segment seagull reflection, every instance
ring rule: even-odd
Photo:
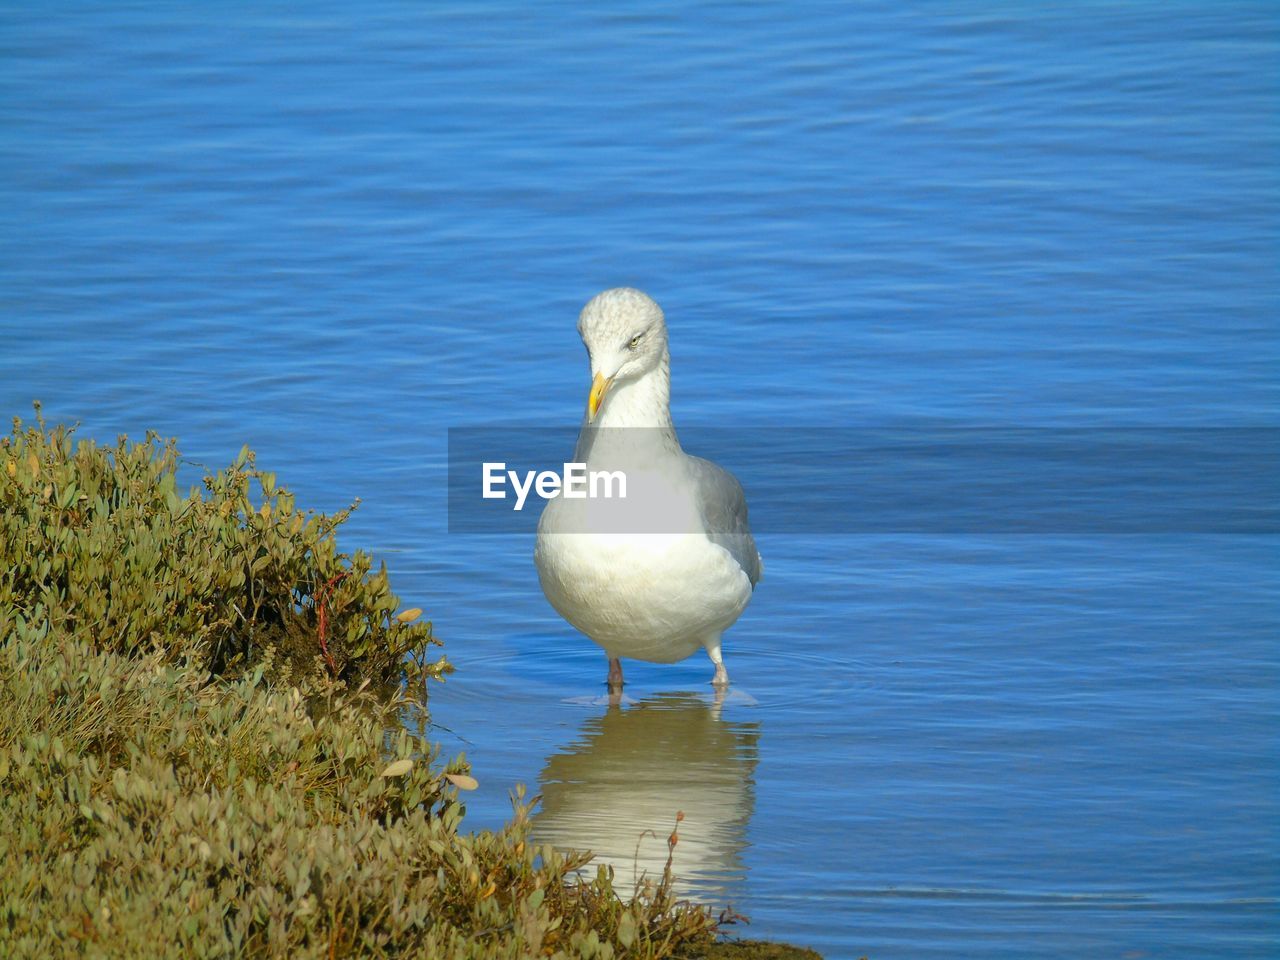
[[[718,903],[726,899],[730,887],[746,875],[742,860],[753,803],[752,776],[758,755],[759,722],[731,722],[721,718],[722,698],[713,701],[691,694],[666,694],[625,706],[616,704],[586,722],[579,738],[564,751],[550,756],[540,777],[542,808],[533,821],[533,836],[539,843],[594,852],[594,862],[612,865],[617,889],[625,896],[644,876],[661,877],[668,855],[667,840],[679,810],[684,814],[673,859],[676,893],[687,898]]]

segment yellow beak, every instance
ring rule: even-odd
[[[613,382],[612,378],[606,379],[602,374],[597,373],[594,378],[588,400],[587,410],[589,422],[594,421],[605,394]]]

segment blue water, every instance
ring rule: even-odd
[[[537,590],[529,537],[447,534],[446,429],[487,424],[575,425],[585,400],[588,370],[573,327],[580,304],[601,288],[630,283],[658,298],[671,326],[676,424],[798,426],[1264,427],[1277,424],[1280,359],[1280,18],[1273,4],[1151,2],[1053,4],[678,5],[450,4],[255,6],[72,4],[0,8],[0,411],[27,416],[32,398],[88,436],[175,434],[192,463],[223,465],[248,441],[305,503],[332,511],[363,498],[343,541],[385,557],[405,602],[426,607],[459,670],[432,702],[440,742],[469,756],[482,786],[468,805],[476,827],[501,823],[515,782],[547,797],[538,830],[547,842],[591,844],[625,876],[666,856],[636,845],[686,811],[677,863],[686,894],[749,914],[748,934],[807,942],[832,957],[1265,957],[1280,950],[1279,557],[1275,535],[762,534],[766,579],[724,647],[736,690],[714,703],[706,662],[628,667],[630,706],[599,705],[604,658],[553,614]]]

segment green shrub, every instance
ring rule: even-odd
[[[303,512],[247,452],[185,496],[176,490],[177,450],[154,437],[105,449],[38,420],[0,441],[0,770],[0,957],[396,957],[400,958],[673,957],[711,944],[718,923],[705,909],[675,901],[669,872],[622,900],[605,868],[586,881],[577,873],[590,857],[532,847],[521,793],[510,825],[496,833],[462,834],[458,789],[473,786],[462,758],[441,766],[428,742],[401,723],[404,712],[423,708],[421,681],[449,670],[446,660],[428,661],[431,627],[405,611],[366,555],[338,553],[333,531],[342,518]]]
[[[47,428],[37,409],[37,425],[25,428],[16,418],[11,435],[0,440],[0,638],[16,627],[32,626],[100,649],[126,653],[159,652],[171,661],[194,657],[215,674],[251,667],[272,647],[280,679],[297,680],[318,670],[334,679],[392,685],[407,671],[412,688],[451,669],[443,658],[429,663],[428,651],[435,642],[429,623],[415,622],[420,610],[397,611],[400,601],[389,589],[385,566],[373,573],[371,557],[361,551],[349,556],[338,552],[334,531],[350,511],[331,516],[296,509],[293,495],[278,486],[273,474],[259,470],[246,447],[232,466],[205,478],[203,487],[180,493],[177,486],[178,450],[152,433],[135,445],[121,438],[113,449],[74,439],[67,427]]]
[[[706,910],[674,902],[669,882],[651,883],[626,903],[615,894],[607,870],[584,882],[574,875],[587,859],[529,845],[526,806],[518,801],[513,822],[499,833],[460,834],[462,811],[452,779],[466,786],[463,762],[433,768],[430,744],[404,729],[385,733],[396,717],[348,695],[317,704],[295,690],[272,689],[263,678],[269,664],[236,681],[207,684],[205,674],[191,665],[166,663],[160,652],[133,659],[68,640],[56,642],[40,628],[11,631],[0,652],[0,862],[0,957],[257,957],[666,957],[711,941],[715,923]]]

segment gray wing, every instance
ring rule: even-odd
[[[734,476],[716,464],[701,458],[689,456],[689,471],[695,482],[698,505],[706,524],[708,538],[728,551],[747,575],[753,588],[761,578],[763,565],[749,527],[747,506],[744,491]]]

